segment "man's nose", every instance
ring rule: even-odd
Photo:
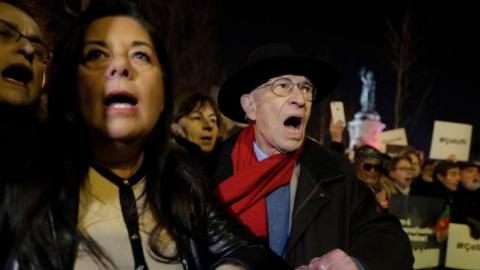
[[[306,101],[306,99],[303,92],[298,86],[298,84],[294,84],[290,94],[292,102],[302,107],[305,105]]]
[[[17,43],[16,53],[22,56],[30,63],[32,63],[34,58],[35,49],[32,43],[27,39],[23,37],[19,39]]]

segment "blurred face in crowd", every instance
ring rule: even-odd
[[[28,105],[38,100],[40,95],[44,78],[46,65],[49,53],[38,24],[28,15],[18,8],[0,1],[0,101],[9,103],[15,105]]]
[[[461,183],[464,188],[470,191],[472,191],[477,190],[480,186],[480,179],[479,168],[476,166],[468,166],[470,167],[466,167],[462,168],[460,173]]]
[[[420,160],[418,156],[412,153],[407,156],[409,157],[411,161],[412,172],[412,177],[414,178],[418,177],[421,173],[421,164]]]
[[[366,183],[368,186],[373,187],[377,185],[382,174],[381,171],[381,165],[380,160],[377,159],[367,158],[357,161],[356,162],[356,169],[357,175],[359,179]]]
[[[458,185],[460,181],[460,169],[457,167],[453,168],[451,168],[447,171],[445,175],[439,174],[437,174],[437,177],[444,186],[450,191],[455,191],[458,189]]]
[[[162,69],[155,51],[154,45],[149,35],[140,23],[132,18],[123,16],[113,16],[98,19],[92,22],[87,29],[83,43],[82,56],[82,62],[78,69],[78,93],[81,112],[92,133],[93,138],[104,138],[126,142],[142,140],[150,133],[157,122],[163,110],[164,102],[164,89]]]
[[[432,163],[426,163],[428,164],[424,164],[422,171],[422,179],[427,182],[432,182],[433,180],[433,176],[434,164]]]
[[[409,188],[412,182],[412,171],[413,171],[411,162],[407,159],[400,159],[395,165],[389,172],[389,175],[396,184],[403,189]]]
[[[268,155],[291,152],[301,147],[305,138],[305,132],[307,123],[311,113],[312,99],[308,91],[311,84],[309,80],[305,76],[287,75],[283,75],[271,79],[258,87],[248,94],[244,94],[241,98],[241,105],[248,118],[254,122],[255,136],[255,140],[257,144],[264,153]],[[284,90],[290,86],[292,87],[290,92]],[[283,92],[282,95],[277,94]]]
[[[201,104],[199,103],[189,114],[180,118],[178,122],[173,124],[173,132],[178,135],[183,137],[196,144],[199,145],[203,152],[210,152],[214,149],[216,141],[218,137],[218,121],[217,116],[211,104],[209,103]]]

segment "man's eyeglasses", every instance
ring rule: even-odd
[[[297,86],[302,92],[306,100],[310,101],[314,100],[317,91],[315,86],[311,82],[307,81],[298,83],[294,83],[293,81],[288,78],[278,78],[269,83],[261,86],[262,87],[271,86],[271,90],[275,95],[284,97],[289,96],[294,86]]]
[[[27,39],[32,45],[34,49],[34,59],[45,64],[48,63],[51,57],[51,54],[47,47],[40,37],[32,36],[27,36],[23,34],[15,27],[8,22],[0,19],[0,42],[7,44],[8,43],[13,43],[17,42],[22,38]]]
[[[363,170],[367,171],[371,171],[372,169],[377,172],[380,172],[382,168],[383,167],[379,164],[365,163],[363,165]]]

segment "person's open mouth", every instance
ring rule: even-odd
[[[200,140],[202,144],[209,145],[213,142],[213,138],[210,136],[204,136],[200,137]]]
[[[302,122],[302,118],[293,116],[292,117],[288,117],[284,122],[284,125],[289,128],[297,129],[301,126]]]
[[[23,86],[27,86],[33,79],[33,72],[31,68],[25,65],[21,64],[12,64],[8,66],[1,72],[1,74],[2,78],[6,81],[17,85]]]
[[[298,137],[302,136],[303,132],[304,123],[304,119],[303,117],[295,116],[291,116],[287,118],[286,119],[283,123],[288,133],[293,136]]]
[[[127,91],[115,91],[110,93],[104,98],[103,104],[109,108],[116,109],[120,109],[131,108],[135,107],[138,103],[138,99],[134,95]]]

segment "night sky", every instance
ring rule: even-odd
[[[473,147],[475,152],[480,153],[480,84],[478,79],[480,55],[479,50],[480,19],[472,3],[465,1],[449,1],[445,2],[405,1],[316,1],[312,3],[304,1],[283,2],[279,1],[256,1],[220,1],[219,6],[219,42],[223,69],[234,68],[242,64],[251,49],[264,43],[285,41],[291,43],[298,51],[319,56],[337,68],[341,73],[341,82],[329,98],[344,100],[347,115],[351,115],[359,110],[359,97],[361,89],[361,82],[358,75],[360,68],[364,66],[373,71],[376,79],[377,109],[388,129],[393,128],[393,116],[394,74],[387,60],[390,53],[387,38],[387,19],[395,26],[399,26],[406,9],[412,13],[413,34],[419,38],[417,60],[413,68],[414,72],[412,79],[416,92],[405,105],[403,115],[413,121],[406,124],[410,143],[428,154],[434,120],[452,121],[474,125]],[[413,115],[414,110],[419,106],[420,93],[430,86],[431,90],[426,103],[425,111],[419,115]]]

